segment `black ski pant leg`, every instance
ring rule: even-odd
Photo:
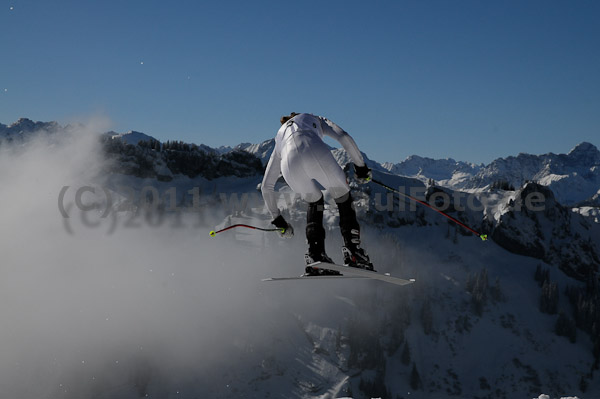
[[[325,252],[325,230],[323,226],[324,200],[323,195],[319,200],[314,202],[310,202],[308,208],[307,216],[306,235],[309,247],[309,253],[312,255],[317,255]]]
[[[353,201],[350,191],[347,194],[335,200],[339,210],[340,219],[339,222],[341,233],[344,240],[345,246],[352,250],[357,243],[354,242],[360,239],[360,228],[353,205]]]

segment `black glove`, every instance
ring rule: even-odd
[[[283,217],[284,216],[279,215],[278,217],[274,219],[271,223],[277,227],[279,229],[280,229],[279,233],[280,237],[285,238],[290,238],[294,235],[294,231],[292,226],[289,224],[287,222]]]
[[[365,184],[369,182],[372,178],[372,173],[371,169],[366,166],[366,163],[365,165],[361,167],[354,165],[355,175],[356,180],[360,184]]]

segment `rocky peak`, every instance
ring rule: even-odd
[[[573,148],[567,155],[570,158],[574,160],[578,163],[589,166],[594,165],[600,165],[600,152],[596,146],[588,142],[582,142]]]

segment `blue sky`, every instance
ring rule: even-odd
[[[600,1],[362,1],[340,0],[308,1],[162,1],[0,0],[0,123],[9,124],[21,117],[65,123],[98,115],[109,118],[115,131],[139,130],[162,140],[176,139],[215,146],[261,141],[273,137],[279,126],[279,117],[292,111],[309,112],[329,117],[349,132],[368,156],[379,161],[399,161],[411,154],[486,163],[498,157],[526,153],[565,152],[583,140],[600,146]]]

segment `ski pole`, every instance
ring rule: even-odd
[[[407,194],[393,188],[373,178],[371,181],[385,188],[390,191],[394,192],[412,200],[425,206],[435,211],[459,225],[469,231],[473,233],[483,241],[486,241],[488,238],[487,234],[482,234],[476,231],[470,227],[461,222],[427,203]]]
[[[283,233],[285,232],[285,229],[279,228],[272,228],[268,229],[244,224],[235,224],[233,225],[217,231],[210,231],[209,236],[214,237],[220,233],[234,228],[241,227],[268,232],[275,232],[275,231]]]

